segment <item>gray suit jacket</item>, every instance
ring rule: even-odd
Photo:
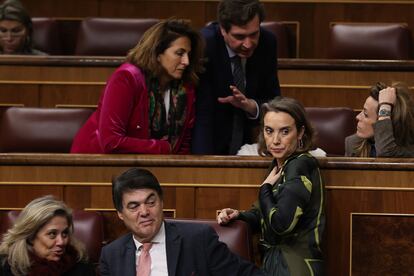
[[[197,275],[231,276],[246,275],[265,275],[257,267],[236,255],[231,252],[224,243],[218,241],[218,236],[210,226],[201,224],[194,224],[182,222],[165,222],[166,234],[166,244],[168,275],[172,276]],[[135,259],[136,248],[131,234],[127,234],[104,247],[101,254],[100,265],[100,271],[102,276],[108,275],[117,276],[136,276]]]

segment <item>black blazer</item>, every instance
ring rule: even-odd
[[[206,47],[205,56],[207,60],[205,65],[206,69],[204,73],[200,76],[200,81],[196,91],[196,121],[193,133],[192,144],[192,153],[197,154],[228,154],[232,131],[233,115],[236,109],[230,104],[220,104],[216,98],[221,97],[229,96],[231,93],[229,86],[234,84],[230,60],[226,46],[218,24],[214,23],[200,30],[205,39]],[[259,43],[252,56],[246,60],[246,97],[256,100],[259,106],[263,103],[272,99],[280,94],[279,80],[277,74],[277,44],[275,36],[267,30],[260,28],[260,34]],[[252,128],[258,125],[258,120],[251,120],[244,116],[244,138],[244,143],[248,143],[253,142],[249,139],[252,135]]]
[[[257,275],[265,275],[251,263],[230,252],[230,251],[224,243],[218,241],[218,236],[210,226],[201,224],[193,224],[182,222],[165,222],[167,264],[169,276],[212,275],[216,276]],[[136,248],[131,234],[127,234],[109,244],[103,248],[100,261],[100,268],[101,276],[111,275],[135,276],[136,272],[135,264],[136,262]]]

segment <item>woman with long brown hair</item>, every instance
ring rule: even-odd
[[[370,94],[365,101],[363,109],[356,117],[358,122],[356,133],[346,138],[345,143],[345,152],[346,156],[364,157],[414,157],[414,102],[412,98],[411,93],[406,86],[398,83],[389,86],[380,82],[371,88]]]
[[[195,94],[194,87],[198,79],[196,73],[201,70],[202,46],[202,41],[198,33],[191,28],[188,21],[177,19],[167,19],[156,24],[146,31],[139,43],[129,53],[124,64],[117,69],[110,78],[101,96],[97,109],[77,134],[72,145],[71,153],[112,153],[183,154],[190,153],[191,144],[191,133],[194,123]]]

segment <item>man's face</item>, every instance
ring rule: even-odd
[[[227,33],[224,28],[220,27],[221,33],[223,35],[225,43],[238,55],[243,58],[251,57],[257,47],[260,35],[260,22],[259,17],[257,14],[253,19],[243,26],[232,25]]]
[[[118,215],[121,220],[123,220],[127,228],[133,232],[135,238],[140,242],[150,242],[158,232],[163,222],[163,202],[154,189],[139,189],[128,191],[123,194],[123,203],[122,201],[123,208],[121,212],[118,211]]]

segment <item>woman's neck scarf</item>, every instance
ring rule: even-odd
[[[159,82],[157,78],[151,77],[147,82],[149,102],[149,114],[150,138],[167,140],[170,143],[173,153],[176,148],[177,141],[183,130],[186,117],[187,103],[187,93],[182,81],[176,82],[171,82],[170,89],[170,96],[169,101],[170,105],[168,114],[166,114],[166,110],[163,91],[160,90]]]

